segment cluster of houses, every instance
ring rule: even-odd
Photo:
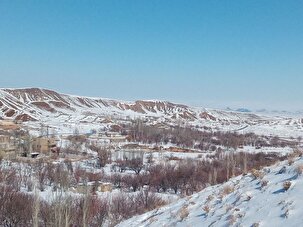
[[[57,147],[58,139],[54,137],[43,136],[35,137],[30,136],[29,133],[25,132],[22,128],[22,124],[19,122],[8,120],[0,120],[0,152],[3,152],[7,154],[19,155],[28,157],[30,156],[35,157],[41,154],[47,155],[53,153],[59,154],[59,148]],[[99,132],[93,133],[89,135],[82,135],[87,138],[92,142],[106,144],[123,144],[128,141],[126,136],[122,135],[118,132],[112,131],[108,131],[104,132]]]
[[[38,137],[31,137],[28,132],[22,130],[21,124],[18,122],[7,120],[0,120],[0,152],[8,155],[12,155],[29,156],[36,157],[39,153],[49,154],[50,152],[57,153],[60,151],[57,147],[57,142],[58,142],[56,138],[50,138],[42,136]]]
[[[54,153],[59,155],[59,148],[57,147],[58,139],[54,137],[42,136],[37,137],[33,137],[23,130],[20,123],[12,121],[4,120],[0,120],[0,153],[7,155],[12,155],[12,157],[21,156],[25,157],[34,158],[42,154],[49,155]],[[81,194],[91,193],[102,192],[110,192],[113,190],[113,186],[111,183],[101,182],[89,182],[85,184],[80,184],[71,190]],[[126,138],[121,136],[116,133],[108,133],[104,134],[90,135],[97,140],[107,140],[110,142],[125,142]]]

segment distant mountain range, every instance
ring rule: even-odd
[[[57,128],[70,125],[78,125],[85,124],[87,128],[94,127],[104,124],[110,119],[114,119],[127,120],[139,118],[144,119],[151,124],[165,123],[172,126],[181,123],[201,128],[206,127],[215,130],[235,131],[244,129],[248,131],[266,130],[273,125],[281,125],[289,130],[301,130],[302,121],[301,118],[295,118],[271,116],[266,116],[266,111],[252,112],[249,109],[241,108],[234,110],[220,110],[192,107],[186,105],[173,103],[168,101],[146,100],[140,100],[132,102],[101,98],[95,98],[63,94],[48,89],[32,88],[25,88],[23,89],[0,89],[0,119],[4,119],[19,120],[25,122],[42,122],[45,124],[56,126]]]
[[[2,118],[26,121],[38,121],[47,116],[60,117],[77,117],[80,115],[100,117],[98,116],[111,116],[148,117],[160,118],[161,117],[177,120],[177,119],[190,121],[201,120],[217,121],[224,120],[240,120],[243,116],[233,113],[217,110],[209,110],[202,108],[196,108],[181,104],[177,104],[166,101],[148,100],[139,100],[134,102],[120,101],[110,99],[85,97],[72,95],[61,94],[52,90],[36,88],[27,88],[23,89],[0,89],[0,113]],[[251,114],[244,117],[247,118],[260,119],[255,115]]]
[[[294,111],[280,110],[276,110],[258,109],[254,110],[246,108],[237,108],[233,109],[229,107],[227,107],[226,110],[228,111],[232,111],[244,113],[257,113],[270,115],[287,116],[298,116],[303,115],[303,111]]]

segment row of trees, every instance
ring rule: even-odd
[[[228,148],[232,148],[236,149],[240,146],[244,146],[248,145],[253,146],[271,146],[278,147],[293,146],[297,143],[284,140],[282,140],[277,137],[272,138],[264,136],[259,136],[253,133],[240,134],[236,132],[227,132],[213,131],[215,132],[197,130],[193,128],[187,127],[186,128],[178,126],[173,127],[165,129],[166,128],[158,128],[154,126],[150,126],[145,124],[140,121],[138,121],[130,125],[124,125],[124,133],[127,134],[130,139],[137,142],[141,142],[150,144],[155,143],[157,144],[162,143],[166,144],[166,143],[170,142],[179,146],[189,148],[195,148],[203,150],[210,150],[211,146],[223,146]]]
[[[174,161],[173,164],[163,162],[157,163],[148,163],[144,164],[141,158],[117,160],[112,164],[112,173],[106,175],[102,169],[96,172],[92,172],[78,166],[73,166],[70,161],[66,160],[65,162],[59,164],[55,164],[39,161],[33,164],[29,163],[23,165],[22,169],[16,168],[1,168],[0,175],[0,180],[5,185],[9,185],[19,191],[21,187],[25,188],[29,191],[33,191],[34,183],[37,182],[37,186],[40,191],[44,191],[46,187],[52,187],[53,191],[66,191],[72,187],[76,187],[80,183],[85,184],[89,182],[95,182],[96,186],[100,181],[111,182],[115,187],[129,192],[131,191],[135,192],[142,189],[144,186],[148,186],[151,191],[158,192],[165,192],[170,191],[176,193],[180,193],[191,194],[200,190],[208,185],[220,183],[227,181],[230,177],[245,173],[254,168],[255,169],[272,164],[277,161],[285,159],[285,156],[282,157],[275,154],[234,152],[222,151],[218,151],[213,155],[203,160],[199,159],[187,159]],[[124,170],[131,170],[126,172]]]
[[[261,153],[253,154],[240,152],[236,153],[231,152],[227,154],[222,152],[217,152],[212,160],[195,160],[189,159],[181,160],[176,164],[160,163],[146,167],[145,171],[139,174],[128,174],[122,175],[118,173],[115,173],[109,176],[102,176],[108,181],[112,182],[116,187],[130,191],[137,191],[147,185],[149,186],[150,190],[160,193],[171,192],[189,195],[193,193],[201,190],[207,186],[224,182],[233,177],[241,174],[245,174],[252,169],[259,169],[262,167],[270,165],[280,160],[286,159],[286,155],[282,157],[275,154],[267,154]]]
[[[24,226],[24,227],[31,226],[37,227],[40,226],[55,226],[60,227],[81,226],[100,227],[106,222],[112,227],[123,220],[156,208],[166,203],[159,197],[147,190],[143,190],[136,194],[127,194],[121,193],[110,198],[105,198],[101,199],[96,196],[87,194],[81,197],[72,197],[62,193],[55,193],[53,201],[48,201],[40,200],[38,196],[21,192],[10,186],[0,185],[0,225],[5,227]]]
[[[134,193],[122,193],[116,194],[108,198],[99,198],[93,191],[89,191],[83,196],[71,196],[65,191],[78,182],[98,181],[102,179],[111,179],[111,176],[107,177],[101,173],[92,173],[78,167],[74,168],[70,168],[68,162],[55,165],[42,162],[38,162],[33,164],[22,163],[22,169],[16,168],[17,162],[12,166],[7,165],[0,167],[0,226],[37,226],[63,226],[67,227],[72,226],[101,226],[106,221],[109,225],[114,225],[123,220],[132,216],[143,213],[165,204],[165,201],[145,187],[141,187],[141,190]],[[48,186],[52,186],[53,190],[48,197],[48,202],[39,198],[37,189],[42,191]],[[24,191],[25,186],[31,193]],[[32,183],[37,181],[38,184]]]

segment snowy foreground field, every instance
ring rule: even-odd
[[[303,211],[302,206],[303,200],[302,196],[303,192],[303,176],[301,176],[303,168],[303,158],[297,158],[294,163],[289,166],[287,161],[282,162],[273,166],[264,169],[260,171],[256,171],[245,176],[240,176],[232,179],[226,183],[206,188],[202,191],[191,196],[182,199],[169,205],[147,213],[143,215],[134,217],[119,224],[118,227],[141,226],[153,226],[157,227],[162,226],[255,226],[302,226]]]

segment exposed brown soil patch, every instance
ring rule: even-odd
[[[31,104],[36,106],[41,109],[51,112],[55,112],[57,111],[48,104],[49,103],[43,102],[32,102]]]
[[[53,101],[59,101],[68,104],[60,94],[54,91],[49,90],[45,89],[33,88],[27,88],[23,89],[5,89],[5,91],[9,93],[15,97],[19,100],[23,100],[25,102],[40,102],[52,100]]]
[[[202,112],[200,115],[200,119],[201,118],[208,120],[212,120],[214,121],[217,119],[215,117],[211,115],[206,112]]]
[[[20,114],[22,115],[18,115],[15,119],[15,120],[19,121],[19,120],[24,122],[29,121],[38,121],[36,119],[26,114]]]
[[[187,111],[184,111],[184,112],[180,114],[180,118],[181,117],[184,119],[189,120],[193,120],[197,118],[191,113]]]
[[[15,110],[11,109],[10,109],[4,113],[6,117],[11,117],[17,112]]]
[[[143,110],[144,105],[141,105],[141,103],[137,101],[134,105],[130,105],[128,106],[129,108],[130,109],[136,112],[138,112],[144,114],[146,113],[144,109]]]
[[[75,109],[69,106],[71,105],[64,103],[66,102],[58,101],[50,101],[48,102],[58,108],[63,108],[73,110]]]

